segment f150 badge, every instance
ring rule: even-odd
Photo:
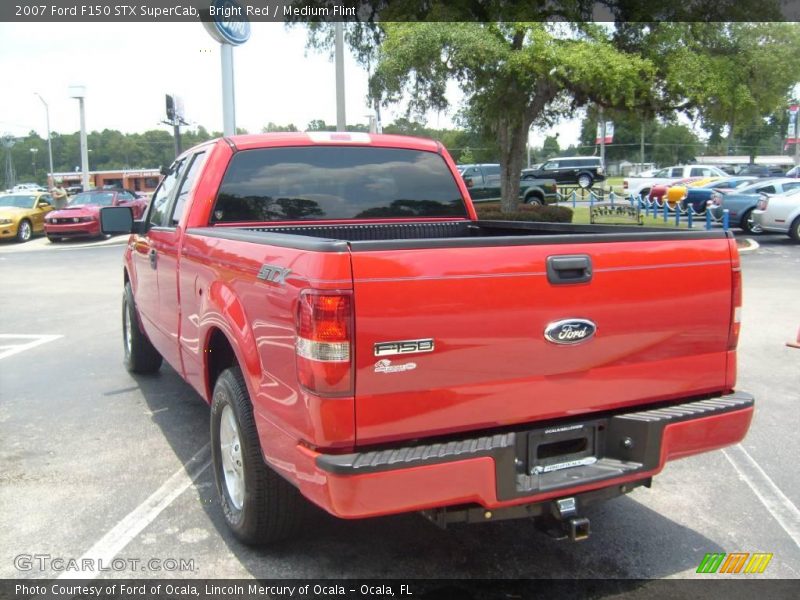
[[[417,339],[415,340],[392,341],[386,342],[378,342],[374,344],[374,355],[377,356],[434,352],[434,339]]]
[[[569,345],[581,343],[587,341],[595,335],[597,328],[595,323],[586,319],[568,319],[549,323],[546,327],[544,333],[544,337],[551,343],[563,345]]]

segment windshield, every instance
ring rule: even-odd
[[[212,222],[258,222],[288,220],[305,220],[432,217],[466,217],[466,210],[457,185],[443,158],[436,153],[403,149],[367,147],[312,147],[272,148],[242,151],[235,154],[224,177],[212,215]]]
[[[94,192],[92,193],[83,193],[75,195],[69,203],[69,206],[86,205],[108,206],[112,206],[114,197],[114,192]]]
[[[14,195],[0,196],[0,207],[32,208],[35,202],[36,196],[24,194]]]

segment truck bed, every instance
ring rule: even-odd
[[[256,226],[221,226],[190,229],[188,233],[192,234],[318,251],[342,251],[342,245],[331,242],[347,242],[352,251],[395,248],[400,249],[443,247],[503,246],[512,245],[611,242],[643,240],[679,240],[720,239],[733,236],[721,230],[677,231],[651,227],[632,226],[586,225],[509,221],[459,221],[430,222],[335,224]]]

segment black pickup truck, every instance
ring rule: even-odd
[[[458,166],[459,171],[464,179],[473,202],[480,202],[497,201],[501,199],[500,164],[467,164]],[[520,188],[520,200],[527,204],[539,204],[543,205],[557,202],[557,185],[555,179],[532,178],[521,179]]]

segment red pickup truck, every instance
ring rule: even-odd
[[[126,367],[134,373],[154,372],[164,359],[210,404],[213,466],[225,520],[240,539],[252,544],[279,540],[298,528],[310,501],[338,517],[355,518],[419,511],[438,524],[530,517],[576,540],[590,533],[583,507],[647,485],[669,460],[738,443],[747,432],[753,412],[753,396],[734,390],[741,301],[741,269],[733,236],[723,231],[672,231],[636,227],[479,221],[464,183],[447,151],[434,140],[352,133],[301,133],[225,137],[190,149],[177,159],[155,193],[143,221],[134,221],[128,207],[103,208],[104,233],[131,233],[124,259],[123,334]]]

